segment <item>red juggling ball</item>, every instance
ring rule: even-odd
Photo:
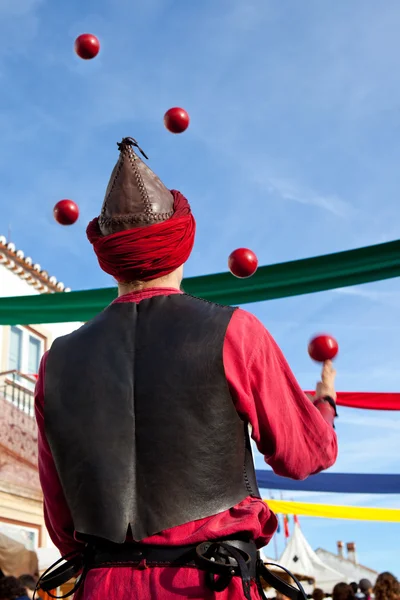
[[[167,130],[172,133],[177,134],[181,133],[185,131],[189,125],[189,121],[190,121],[188,113],[183,109],[178,107],[175,107],[170,109],[165,113],[164,118],[164,124]]]
[[[233,251],[230,255],[228,261],[228,266],[231,273],[235,276],[239,278],[245,278],[249,277],[253,275],[257,269],[258,265],[258,260],[254,252],[248,249],[244,248],[240,248]]]
[[[337,354],[339,349],[337,340],[331,336],[326,334],[322,334],[315,337],[309,342],[308,349],[309,354],[312,359],[318,362],[324,362],[328,360],[332,360]]]
[[[92,59],[98,55],[100,48],[100,43],[97,37],[91,34],[86,33],[77,37],[75,41],[75,51],[78,56],[82,59],[87,60]]]
[[[62,225],[70,225],[74,224],[77,220],[79,216],[79,209],[76,203],[68,199],[65,199],[58,201],[53,210],[54,217],[57,222]]]

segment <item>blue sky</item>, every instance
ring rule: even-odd
[[[186,270],[187,276],[224,271],[230,251],[244,245],[255,251],[263,265],[398,239],[398,223],[400,99],[400,6],[397,0],[386,0],[384,10],[373,0],[300,1],[230,0],[191,2],[180,0],[110,0],[55,2],[48,0],[0,0],[0,124],[1,232],[6,235],[10,225],[12,241],[50,273],[75,290],[113,285],[111,279],[100,271],[85,236],[85,223],[98,214],[111,170],[117,158],[116,142],[128,134],[136,138],[150,157],[150,165],[170,187],[179,188],[190,200],[199,225],[196,246]],[[306,354],[307,339],[317,331],[327,330],[338,338],[341,350],[337,363],[337,389],[367,391],[399,391],[400,383],[398,364],[400,331],[398,316],[400,289],[398,280],[246,306],[264,322],[281,346],[302,386],[313,387],[319,371]],[[400,473],[400,414],[341,409],[337,427],[341,452],[335,471]],[[400,525],[333,521],[302,518],[300,523],[311,544],[335,551],[336,540],[356,541],[360,562],[378,570],[391,570],[400,576]],[[285,498],[399,508],[399,497],[381,497],[372,495],[344,497],[318,494],[285,494]],[[62,228],[53,221],[52,208],[60,198],[72,198],[80,205],[81,219],[75,226]],[[80,61],[73,52],[74,37],[85,31],[97,34],[103,47],[94,61]],[[191,127],[181,136],[172,136],[163,127],[163,113],[172,106],[182,106],[190,113]]]

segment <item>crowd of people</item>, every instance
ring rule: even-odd
[[[349,584],[341,582],[334,586],[331,597],[332,600],[400,600],[400,584],[397,578],[389,572],[383,572],[378,577],[374,587],[368,579],[361,579],[359,583],[354,582]],[[316,588],[312,595],[312,600],[326,600],[327,595],[321,589]]]
[[[341,582],[334,586],[331,597],[332,600],[400,600],[400,583],[396,577],[388,572],[383,572],[378,577],[374,587],[368,579],[361,579],[359,583],[354,582],[349,584]],[[0,600],[32,600],[36,585],[36,581],[34,577],[30,575],[23,575],[18,578],[10,576],[0,578]],[[326,600],[327,596],[322,589],[316,588],[312,595],[312,600]],[[279,595],[282,599],[286,598]]]
[[[12,576],[0,577],[0,600],[32,600],[36,586],[36,580],[32,575],[26,574],[17,578]]]

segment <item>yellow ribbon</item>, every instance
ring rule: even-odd
[[[389,522],[400,522],[400,509],[372,508],[334,505],[314,504],[290,501],[270,500],[265,500],[273,512],[280,514],[286,514],[335,519]]]

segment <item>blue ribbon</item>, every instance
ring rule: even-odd
[[[279,476],[268,470],[256,470],[256,474],[259,487],[265,489],[317,492],[348,493],[400,494],[400,475],[392,474],[365,474],[343,473],[322,473],[314,475],[303,481],[298,481]]]

